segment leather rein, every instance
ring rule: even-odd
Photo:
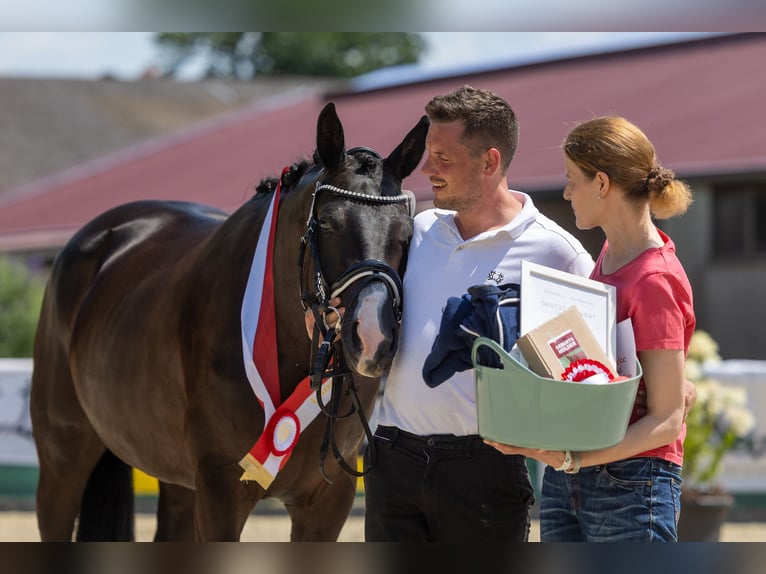
[[[320,192],[328,192],[371,205],[409,202],[411,214],[414,203],[413,197],[407,193],[396,196],[376,196],[348,190],[317,182],[313,195],[305,230],[300,246],[299,263],[301,270],[301,301],[305,312],[310,308],[315,319],[312,340],[311,370],[309,374],[312,390],[316,392],[319,408],[328,417],[325,433],[320,449],[320,471],[327,482],[333,484],[325,471],[324,464],[327,453],[331,449],[339,466],[347,473],[356,477],[364,476],[372,469],[375,459],[373,435],[361,404],[351,370],[347,367],[343,352],[341,332],[343,322],[337,309],[329,305],[329,301],[339,296],[351,286],[360,284],[357,293],[370,281],[382,280],[389,292],[393,301],[396,322],[401,320],[402,283],[398,273],[385,262],[378,260],[365,260],[350,266],[329,288],[321,269],[318,242],[318,223],[315,211],[316,199]],[[345,461],[335,440],[334,428],[337,420],[350,416],[357,413],[369,444],[370,466],[359,472]],[[307,252],[314,268],[312,285],[307,289],[304,285],[306,257]],[[324,404],[321,395],[321,382],[332,377],[330,400]],[[346,414],[339,414],[340,402],[344,392],[351,397],[352,406]],[[332,310],[339,318],[332,327],[327,324],[326,316]]]

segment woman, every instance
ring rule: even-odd
[[[583,123],[572,130],[563,142],[567,182],[563,197],[571,203],[579,229],[601,227],[607,237],[590,278],[616,286],[617,290],[617,322],[631,318],[635,335],[637,354],[642,367],[647,402],[645,415],[639,417],[635,408],[625,437],[619,444],[601,450],[577,453],[520,448],[492,443],[504,453],[524,454],[547,463],[541,492],[541,541],[675,541],[680,507],[681,466],[683,462],[685,358],[695,325],[691,287],[670,238],[653,224],[653,218],[660,219],[684,213],[691,202],[690,189],[657,163],[654,146],[637,126],[620,117],[600,117]]]

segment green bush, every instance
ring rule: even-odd
[[[22,264],[14,261],[5,256],[0,256],[0,357],[13,357],[20,358],[32,356],[33,342],[41,305],[45,284],[44,280],[35,275]]]

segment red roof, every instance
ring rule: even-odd
[[[766,33],[707,38],[688,42],[573,58],[426,81],[380,89],[284,102],[274,101],[251,106],[172,137],[162,137],[72,169],[0,196],[0,252],[60,246],[83,223],[113,205],[144,198],[195,200],[233,211],[249,197],[259,179],[278,173],[283,166],[313,151],[317,115],[326,100],[334,100],[345,128],[347,146],[367,145],[386,155],[418,121],[429,98],[467,84],[494,90],[510,102],[521,123],[520,146],[508,174],[510,187],[530,191],[556,189],[563,186],[563,164],[559,144],[572,124],[596,115],[621,114],[638,124],[655,143],[661,162],[686,178],[766,171],[766,138],[762,116],[766,93]],[[404,183],[421,199],[431,199],[427,180],[417,172]]]

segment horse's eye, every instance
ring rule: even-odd
[[[334,227],[332,223],[329,219],[323,218],[319,218],[318,221],[319,226],[322,231],[331,231],[335,228]]]

